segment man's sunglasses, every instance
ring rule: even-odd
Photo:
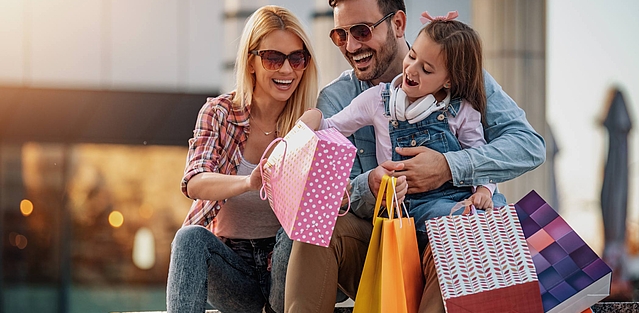
[[[346,44],[348,37],[349,32],[353,37],[354,39],[360,42],[364,42],[369,41],[372,37],[372,33],[375,27],[376,27],[384,21],[389,18],[395,14],[395,12],[391,12],[372,25],[370,26],[366,24],[356,24],[349,27],[348,30],[343,28],[336,28],[332,29],[329,35],[333,42],[337,46],[341,46]]]
[[[263,68],[267,70],[274,71],[281,69],[284,64],[284,62],[288,59],[290,66],[295,70],[303,70],[307,67],[311,57],[309,52],[304,49],[294,51],[287,55],[281,52],[274,50],[254,50],[250,51],[250,53],[260,57]]]

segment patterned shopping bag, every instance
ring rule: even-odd
[[[263,182],[261,193],[262,199],[268,199],[273,210],[290,239],[322,246],[328,246],[350,174],[356,152],[356,149],[349,140],[333,128],[314,132],[300,120],[284,138],[274,140],[271,145],[277,143],[264,166],[262,174]]]
[[[515,204],[515,205],[538,275],[543,304],[545,312],[558,313],[581,312],[609,295],[612,270],[583,240],[550,205],[545,202],[534,190]]]
[[[541,301],[540,290],[531,256],[514,207],[507,206],[487,211],[486,214],[452,215],[435,218],[426,222],[427,231],[445,308],[448,313],[475,313],[479,312],[492,313],[499,312],[538,313],[543,311]]]

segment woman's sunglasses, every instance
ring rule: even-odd
[[[329,35],[333,42],[337,46],[341,46],[346,44],[348,37],[349,32],[353,37],[354,39],[360,42],[364,42],[369,41],[372,37],[372,33],[375,27],[376,27],[384,21],[389,18],[395,14],[395,12],[391,12],[382,18],[371,26],[364,24],[356,24],[349,27],[348,30],[343,28],[336,28],[332,29]]]
[[[294,51],[287,55],[281,52],[274,50],[253,50],[249,53],[259,56],[261,58],[261,62],[264,69],[272,71],[276,71],[280,69],[284,64],[284,62],[288,59],[290,66],[295,70],[303,70],[307,67],[311,57],[309,52],[303,49]]]

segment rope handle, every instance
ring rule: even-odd
[[[463,215],[476,215],[477,213],[475,206],[472,203],[469,199],[466,199],[455,204],[451,210],[449,216],[452,216],[454,212],[458,210],[463,207],[465,208],[462,214]]]
[[[262,186],[260,189],[260,197],[263,201],[267,199],[267,195],[265,187],[266,184],[264,180],[263,170],[263,166],[261,166],[262,160],[265,159],[267,153],[275,143],[281,142],[284,143],[284,151],[282,157],[281,163],[282,165],[286,156],[287,148],[287,142],[284,138],[280,137],[275,139],[267,146],[262,155],[258,164],[259,167],[260,165],[260,174],[262,177]]]
[[[340,217],[345,215],[349,212],[351,204],[350,206],[350,196],[347,190],[345,190],[346,195],[348,200],[348,206],[345,212],[341,214],[338,214],[339,217],[340,215]]]

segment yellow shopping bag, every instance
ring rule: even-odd
[[[384,312],[405,313],[416,313],[418,309],[420,300],[424,285],[416,236],[414,220],[401,210],[395,195],[396,178],[384,175],[377,197],[373,222],[374,226],[362,274],[359,285],[353,312],[358,313],[380,313]],[[385,198],[388,218],[379,216],[382,202]]]

